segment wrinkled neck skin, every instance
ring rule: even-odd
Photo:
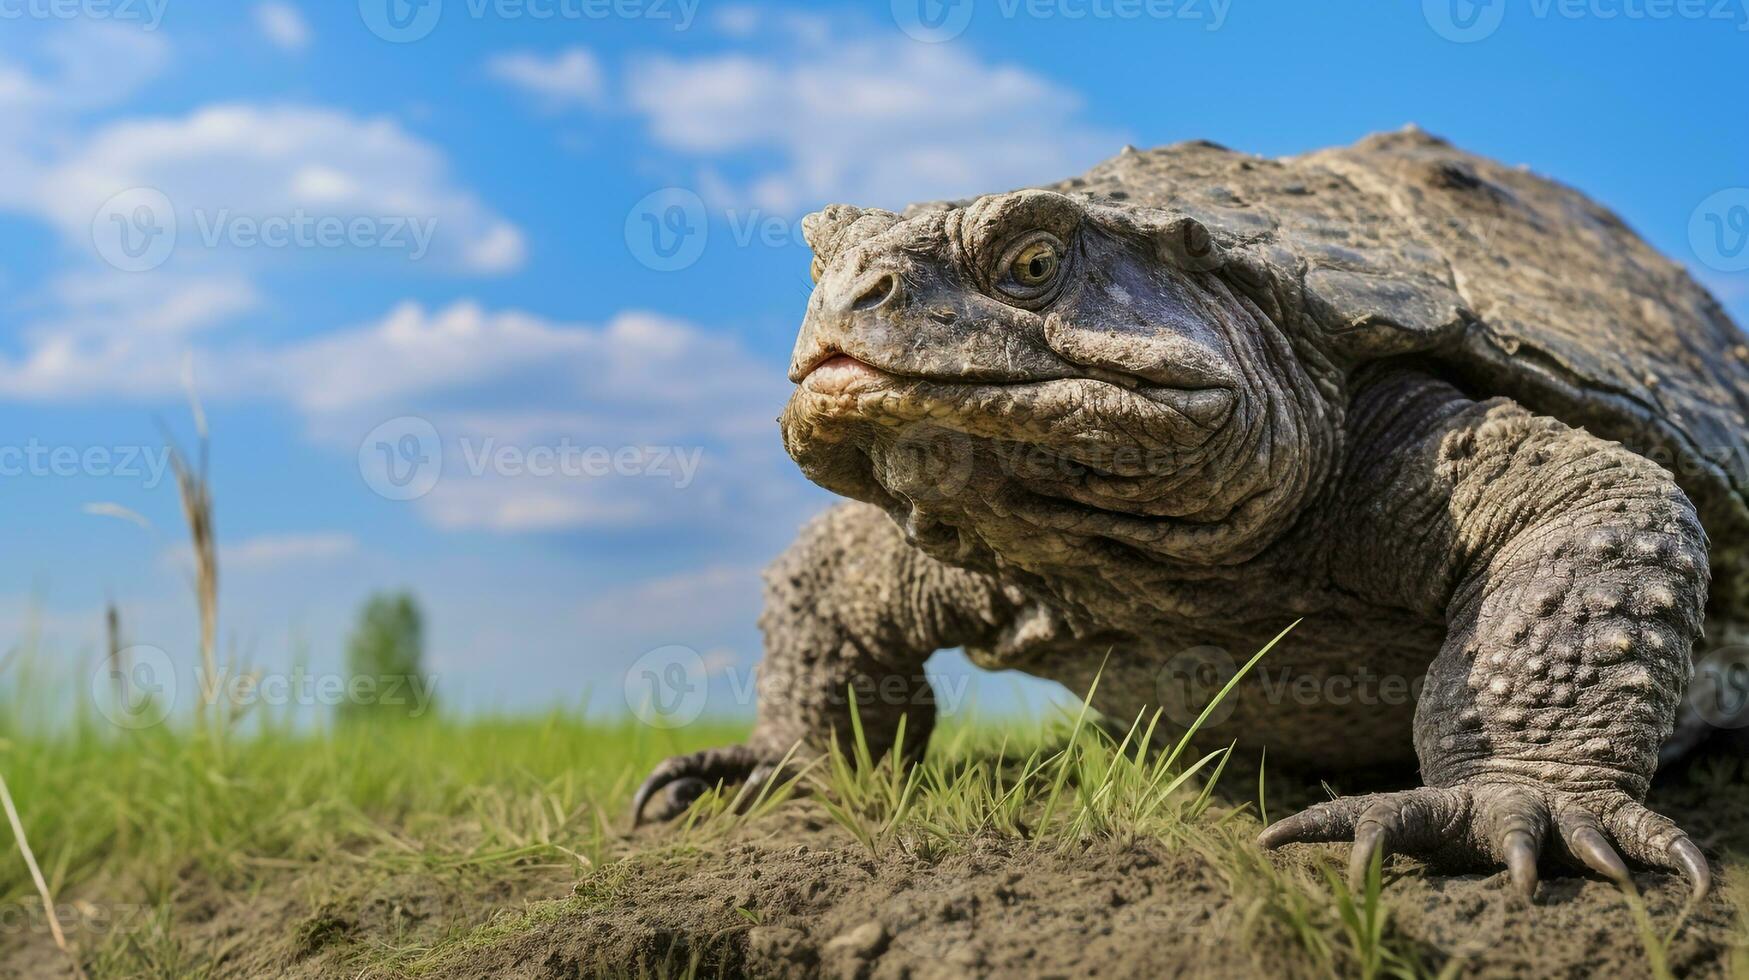
[[[1099,309],[1100,296],[1076,297],[1061,303],[1069,312],[1042,316],[1044,345],[1072,369],[1048,380],[998,383],[900,378],[825,393],[800,385],[780,418],[786,448],[811,480],[838,493],[885,508],[916,546],[941,561],[990,573],[1089,621],[1110,620],[1110,589],[1134,590],[1140,581],[1211,580],[1233,573],[1283,535],[1330,472],[1340,451],[1344,386],[1341,370],[1312,338],[1295,334],[1263,312],[1284,310],[1282,289],[1251,297],[1245,287],[1214,271],[1127,281],[1122,268],[1089,275],[1078,290],[1118,292],[1132,309],[1137,289],[1168,291],[1175,322],[1072,322],[1075,310]],[[1182,354],[1186,314],[1196,322],[1196,349],[1220,354],[1197,368],[1198,388],[1160,382],[1174,370],[1149,370],[1149,356]]]

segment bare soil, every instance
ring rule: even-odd
[[[102,924],[91,920],[94,902],[69,901],[71,933],[95,976],[561,978],[592,976],[960,977],[965,976],[1322,976],[1357,973],[1362,963],[1339,929],[1324,929],[1318,955],[1242,870],[1254,824],[1236,820],[1218,847],[1182,841],[1110,840],[1060,850],[1012,840],[975,839],[940,855],[894,848],[877,859],[828,820],[817,804],[797,800],[723,841],[678,847],[669,828],[645,829],[627,840],[634,857],[592,873],[548,864],[392,871],[341,853],[324,868],[259,868],[229,884],[193,870],[173,888],[167,921],[141,905]],[[1419,972],[1481,976],[1628,977],[1653,975],[1635,911],[1612,885],[1586,877],[1549,875],[1534,907],[1514,899],[1502,874],[1437,874],[1395,857],[1386,876],[1387,942]],[[1648,919],[1661,935],[1680,924],[1668,947],[1668,968],[1674,976],[1744,976],[1748,940],[1741,916],[1723,893],[1684,913],[1686,887],[1674,877],[1646,872],[1637,877]],[[1675,780],[1656,789],[1654,802],[1686,825],[1713,856],[1749,853],[1741,783],[1722,794],[1716,782]],[[70,975],[44,929],[13,928],[0,941],[0,979]],[[1343,849],[1317,846],[1253,859],[1320,878],[1320,865],[1339,865]]]

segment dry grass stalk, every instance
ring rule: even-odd
[[[106,618],[106,629],[108,648],[108,668],[115,687],[118,704],[129,704],[127,687],[129,666],[122,644],[121,635],[120,614],[116,605],[112,599],[107,605]]]
[[[0,799],[20,850],[40,896],[53,939],[58,947],[68,958],[75,977],[83,978],[84,974],[77,957],[68,944],[49,889],[27,840],[23,825],[3,776],[0,774]]]
[[[195,571],[194,583],[200,619],[200,651],[202,668],[200,710],[204,716],[208,707],[216,702],[219,679],[216,652],[218,573],[210,488],[207,478],[205,437],[203,433],[199,468],[191,466],[182,452],[172,444],[170,460],[177,483],[185,520],[190,532]]]

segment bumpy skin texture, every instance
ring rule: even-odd
[[[785,752],[814,753],[849,728],[849,689],[874,750],[890,749],[902,716],[914,751],[934,722],[921,665],[934,650],[963,645],[978,664],[1027,670],[1084,691],[1103,660],[1097,707],[1120,720],[1163,710],[1169,723],[1191,721],[1174,681],[1243,658],[1295,619],[1301,624],[1222,708],[1210,736],[1268,749],[1271,761],[1332,770],[1416,760],[1424,788],[1332,800],[1269,827],[1264,844],[1352,839],[1355,873],[1386,848],[1472,865],[1505,866],[1528,896],[1542,864],[1562,858],[1622,880],[1627,858],[1684,873],[1702,893],[1711,881],[1705,857],[1677,826],[1641,805],[1660,758],[1693,744],[1708,728],[1683,706],[1702,629],[1731,635],[1744,623],[1749,350],[1712,299],[1603,210],[1571,190],[1408,131],[1286,162],[1261,160],[1200,143],[1123,155],[1063,185],[893,213],[835,205],[806,220],[817,280],[790,369],[797,389],[780,422],[787,448],[810,479],[855,500],[816,520],[769,573],[759,720],[748,744],[664,762],[638,796],[637,810],[672,816],[710,782],[768,778]]]

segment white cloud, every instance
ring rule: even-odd
[[[464,264],[475,271],[483,273],[510,272],[521,266],[526,257],[526,246],[524,236],[516,226],[504,221],[497,221],[492,224],[477,238],[468,244],[463,254]]]
[[[593,527],[625,527],[646,524],[652,517],[652,508],[633,499],[592,500],[582,487],[566,485],[568,481],[549,480],[543,485],[487,476],[469,481],[451,480],[441,484],[419,504],[422,513],[436,526],[445,530],[486,530],[512,533],[572,530]]]
[[[6,43],[22,35],[0,31],[0,175],[0,209],[30,209],[38,181],[49,168],[50,157],[75,136],[74,124],[79,114],[120,104],[169,65],[172,47],[162,34],[111,22],[79,21],[41,26],[46,33],[37,49],[28,54]]]
[[[753,358],[736,340],[672,318],[639,311],[620,313],[601,326],[562,322],[515,310],[489,310],[472,301],[460,301],[436,310],[412,301],[397,305],[379,320],[275,346],[228,345],[193,349],[202,393],[217,399],[269,399],[288,402],[313,418],[371,411],[457,392],[505,386],[528,397],[510,416],[520,428],[579,418],[563,409],[579,403],[627,412],[712,406],[712,426],[721,432],[748,424],[745,406],[751,397],[773,412],[787,389],[779,366]],[[41,332],[21,359],[0,358],[0,397],[31,401],[74,400],[96,396],[176,397],[188,338],[167,330],[163,343],[130,330],[120,337],[59,329]],[[202,309],[190,290],[205,292],[208,312],[254,302],[241,283],[213,280],[195,284],[147,309],[146,318],[186,326]],[[133,294],[105,280],[69,281],[64,293],[84,294],[96,320],[104,304],[140,303],[149,290]],[[498,423],[504,406],[475,410],[464,417]]]
[[[59,330],[80,333],[144,332],[150,334],[179,335],[206,328],[258,307],[261,298],[251,281],[235,274],[176,278],[136,276],[108,271],[70,273],[51,282],[49,291],[69,316],[53,325]]]
[[[443,154],[387,118],[366,119],[322,107],[230,104],[204,107],[182,118],[128,118],[102,126],[43,171],[30,195],[14,206],[35,213],[57,228],[68,242],[90,248],[94,217],[111,197],[132,187],[161,190],[175,211],[177,251],[165,267],[247,251],[214,230],[235,229],[239,220],[316,218],[369,219],[383,255],[405,261],[421,258],[415,237],[422,228],[431,231],[430,253],[436,261],[465,272],[491,274],[513,270],[524,258],[521,232],[451,181]],[[259,246],[248,252],[262,262],[285,259],[287,249]]]
[[[604,74],[597,59],[585,48],[571,47],[548,58],[531,52],[513,52],[496,55],[487,62],[486,69],[491,76],[536,98],[543,107],[551,111],[580,106],[586,107],[601,105],[605,92]]]
[[[721,518],[761,496],[784,462],[772,422],[788,392],[779,365],[760,362],[734,340],[677,320],[639,312],[622,313],[601,326],[559,322],[517,311],[492,311],[464,301],[439,310],[403,303],[380,321],[283,348],[215,359],[201,376],[234,378],[234,396],[273,391],[302,409],[317,440],[351,451],[380,422],[411,413],[431,421],[443,439],[443,478],[416,506],[425,518],[442,529],[519,533],[591,528],[694,524]],[[635,451],[640,461],[628,467],[601,461]]]
[[[265,534],[230,542],[220,541],[218,558],[221,574],[232,571],[260,572],[279,569],[287,566],[328,561],[353,555],[358,551],[358,541],[350,534],[339,532]],[[192,553],[187,545],[174,545],[164,551],[160,559],[167,566],[186,571],[193,569]]]
[[[828,16],[794,9],[782,9],[740,4],[712,7],[712,27],[723,35],[739,40],[752,40],[763,32],[772,32],[792,41],[808,44],[821,45],[830,43],[834,32],[832,19]]]
[[[256,5],[254,12],[257,27],[270,42],[285,51],[297,53],[307,48],[312,36],[310,28],[298,8],[287,2],[263,2]]]
[[[795,39],[785,54],[726,54],[698,58],[652,57],[632,63],[624,87],[631,110],[646,118],[653,139],[669,149],[741,171],[735,196],[757,206],[791,213],[834,200],[896,208],[913,201],[991,192],[1067,176],[1118,150],[1122,137],[1084,122],[1078,95],[1024,69],[985,62],[953,46],[916,44],[900,38],[815,42],[790,30]],[[745,14],[730,19],[731,30],[751,30]],[[775,168],[756,161],[774,151],[784,162]]]
[[[164,70],[171,61],[171,45],[163,34],[115,22],[83,20],[47,26],[34,58],[0,43],[0,108],[8,115],[46,112],[61,113],[105,107],[121,103]]]
[[[420,515],[442,529],[521,533],[596,527],[676,526],[742,519],[752,512],[793,513],[795,484],[772,423],[789,391],[780,364],[755,357],[734,338],[656,314],[626,311],[599,325],[561,322],[515,310],[491,310],[469,301],[437,309],[404,302],[376,321],[277,345],[220,344],[208,334],[49,332],[15,362],[0,356],[0,398],[41,402],[128,398],[168,400],[180,397],[183,355],[192,349],[197,390],[210,406],[249,400],[289,405],[303,418],[309,439],[340,453],[355,454],[364,436],[385,421],[408,415],[427,419],[441,434],[444,461],[438,485],[416,503]]]
[[[274,567],[289,563],[327,560],[351,555],[357,551],[358,543],[352,535],[339,532],[263,535],[220,546],[220,560],[227,567],[252,570]]]
[[[269,265],[282,270],[293,256],[344,247],[361,261],[427,262],[439,273],[497,274],[518,268],[527,258],[523,233],[451,179],[444,154],[394,121],[315,106],[210,105],[179,117],[109,117],[92,124],[91,113],[123,103],[169,64],[171,48],[162,35],[119,23],[44,24],[28,44],[15,43],[20,35],[0,35],[0,209],[40,220],[54,229],[79,257],[13,302],[24,323],[0,352],[0,396],[41,401],[96,396],[149,397],[172,386],[191,333],[207,331],[263,307],[254,274]],[[105,202],[128,188],[156,188],[171,204],[175,247],[148,276],[107,266],[98,229]],[[250,223],[325,220],[350,224],[361,218],[372,238],[278,247],[239,240],[229,232]],[[283,23],[296,9],[267,3],[257,10],[264,23]]]
[[[250,280],[232,275],[180,277],[166,276],[135,276],[108,271],[68,273],[48,283],[43,293],[55,312],[21,331],[22,353],[12,357],[0,352],[0,397],[23,401],[57,402],[97,398],[157,397],[178,391],[181,360],[191,335],[258,308],[262,300]]]

